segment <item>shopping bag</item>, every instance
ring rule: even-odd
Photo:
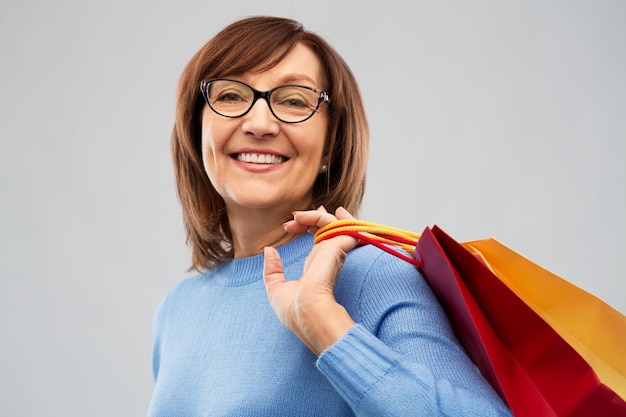
[[[423,233],[406,235],[396,229],[352,221],[340,221],[319,230],[316,236],[316,242],[339,234],[351,235],[360,239],[362,244],[372,244],[418,266],[445,309],[456,333],[471,359],[475,362],[485,377],[508,404],[515,416],[608,416],[626,416],[626,403],[618,394],[600,381],[588,362],[538,314],[473,254],[437,227],[426,228]],[[408,251],[410,256],[394,247],[400,247]]]
[[[416,246],[416,258],[421,259],[425,277],[430,284],[439,286],[438,294],[443,301],[451,290],[436,282],[442,277],[441,268],[429,266],[437,256],[445,257],[458,281],[465,285],[491,328],[498,335],[498,341],[492,351],[508,355],[512,363],[520,367],[538,393],[531,391],[520,392],[520,383],[508,378],[506,368],[493,363],[495,376],[503,396],[516,416],[626,416],[626,403],[614,391],[601,382],[589,363],[539,315],[502,281],[482,262],[436,226],[424,233]]]
[[[589,364],[602,382],[623,398],[626,398],[626,317],[602,300],[543,268],[493,238],[462,242],[462,245],[485,263],[491,270],[499,278],[566,340]]]

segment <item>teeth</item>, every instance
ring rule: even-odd
[[[276,155],[268,154],[243,153],[242,153],[237,155],[237,160],[248,163],[269,164],[278,164],[284,162],[284,158]]]

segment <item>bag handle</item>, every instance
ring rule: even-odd
[[[422,263],[414,258],[415,247],[421,235],[417,233],[389,226],[361,220],[351,219],[344,219],[332,222],[318,229],[314,236],[314,242],[317,243],[341,235],[357,238],[359,241],[358,245],[371,244],[393,255],[418,267],[423,267]],[[397,250],[397,248],[404,249],[408,254]]]

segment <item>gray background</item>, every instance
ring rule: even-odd
[[[368,191],[362,218],[419,231],[426,225],[438,224],[459,241],[494,236],[526,256],[626,312],[624,275],[626,120],[626,4],[622,1],[416,1],[412,2],[264,1],[166,1],[0,0],[0,416],[145,416],[151,392],[151,317],[159,301],[172,286],[185,277],[189,258],[173,183],[169,149],[176,81],[186,62],[218,29],[238,18],[256,14],[276,14],[295,18],[327,38],[348,61],[360,82],[371,124],[372,142]]]

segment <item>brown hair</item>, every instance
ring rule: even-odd
[[[233,257],[231,236],[224,201],[209,181],[202,162],[201,141],[201,116],[205,103],[199,91],[199,84],[203,79],[270,69],[279,62],[299,43],[305,44],[316,53],[322,64],[325,81],[324,89],[330,96],[328,110],[329,124],[324,155],[329,155],[328,169],[317,178],[313,186],[311,209],[323,204],[329,211],[341,206],[356,215],[363,199],[369,138],[368,126],[358,87],[353,75],[348,66],[335,50],[321,37],[304,29],[301,24],[291,19],[261,16],[242,19],[227,26],[200,49],[185,67],[178,85],[175,120],[171,142],[177,191],[181,202],[188,243],[192,250],[192,269],[199,270],[216,266]]]

